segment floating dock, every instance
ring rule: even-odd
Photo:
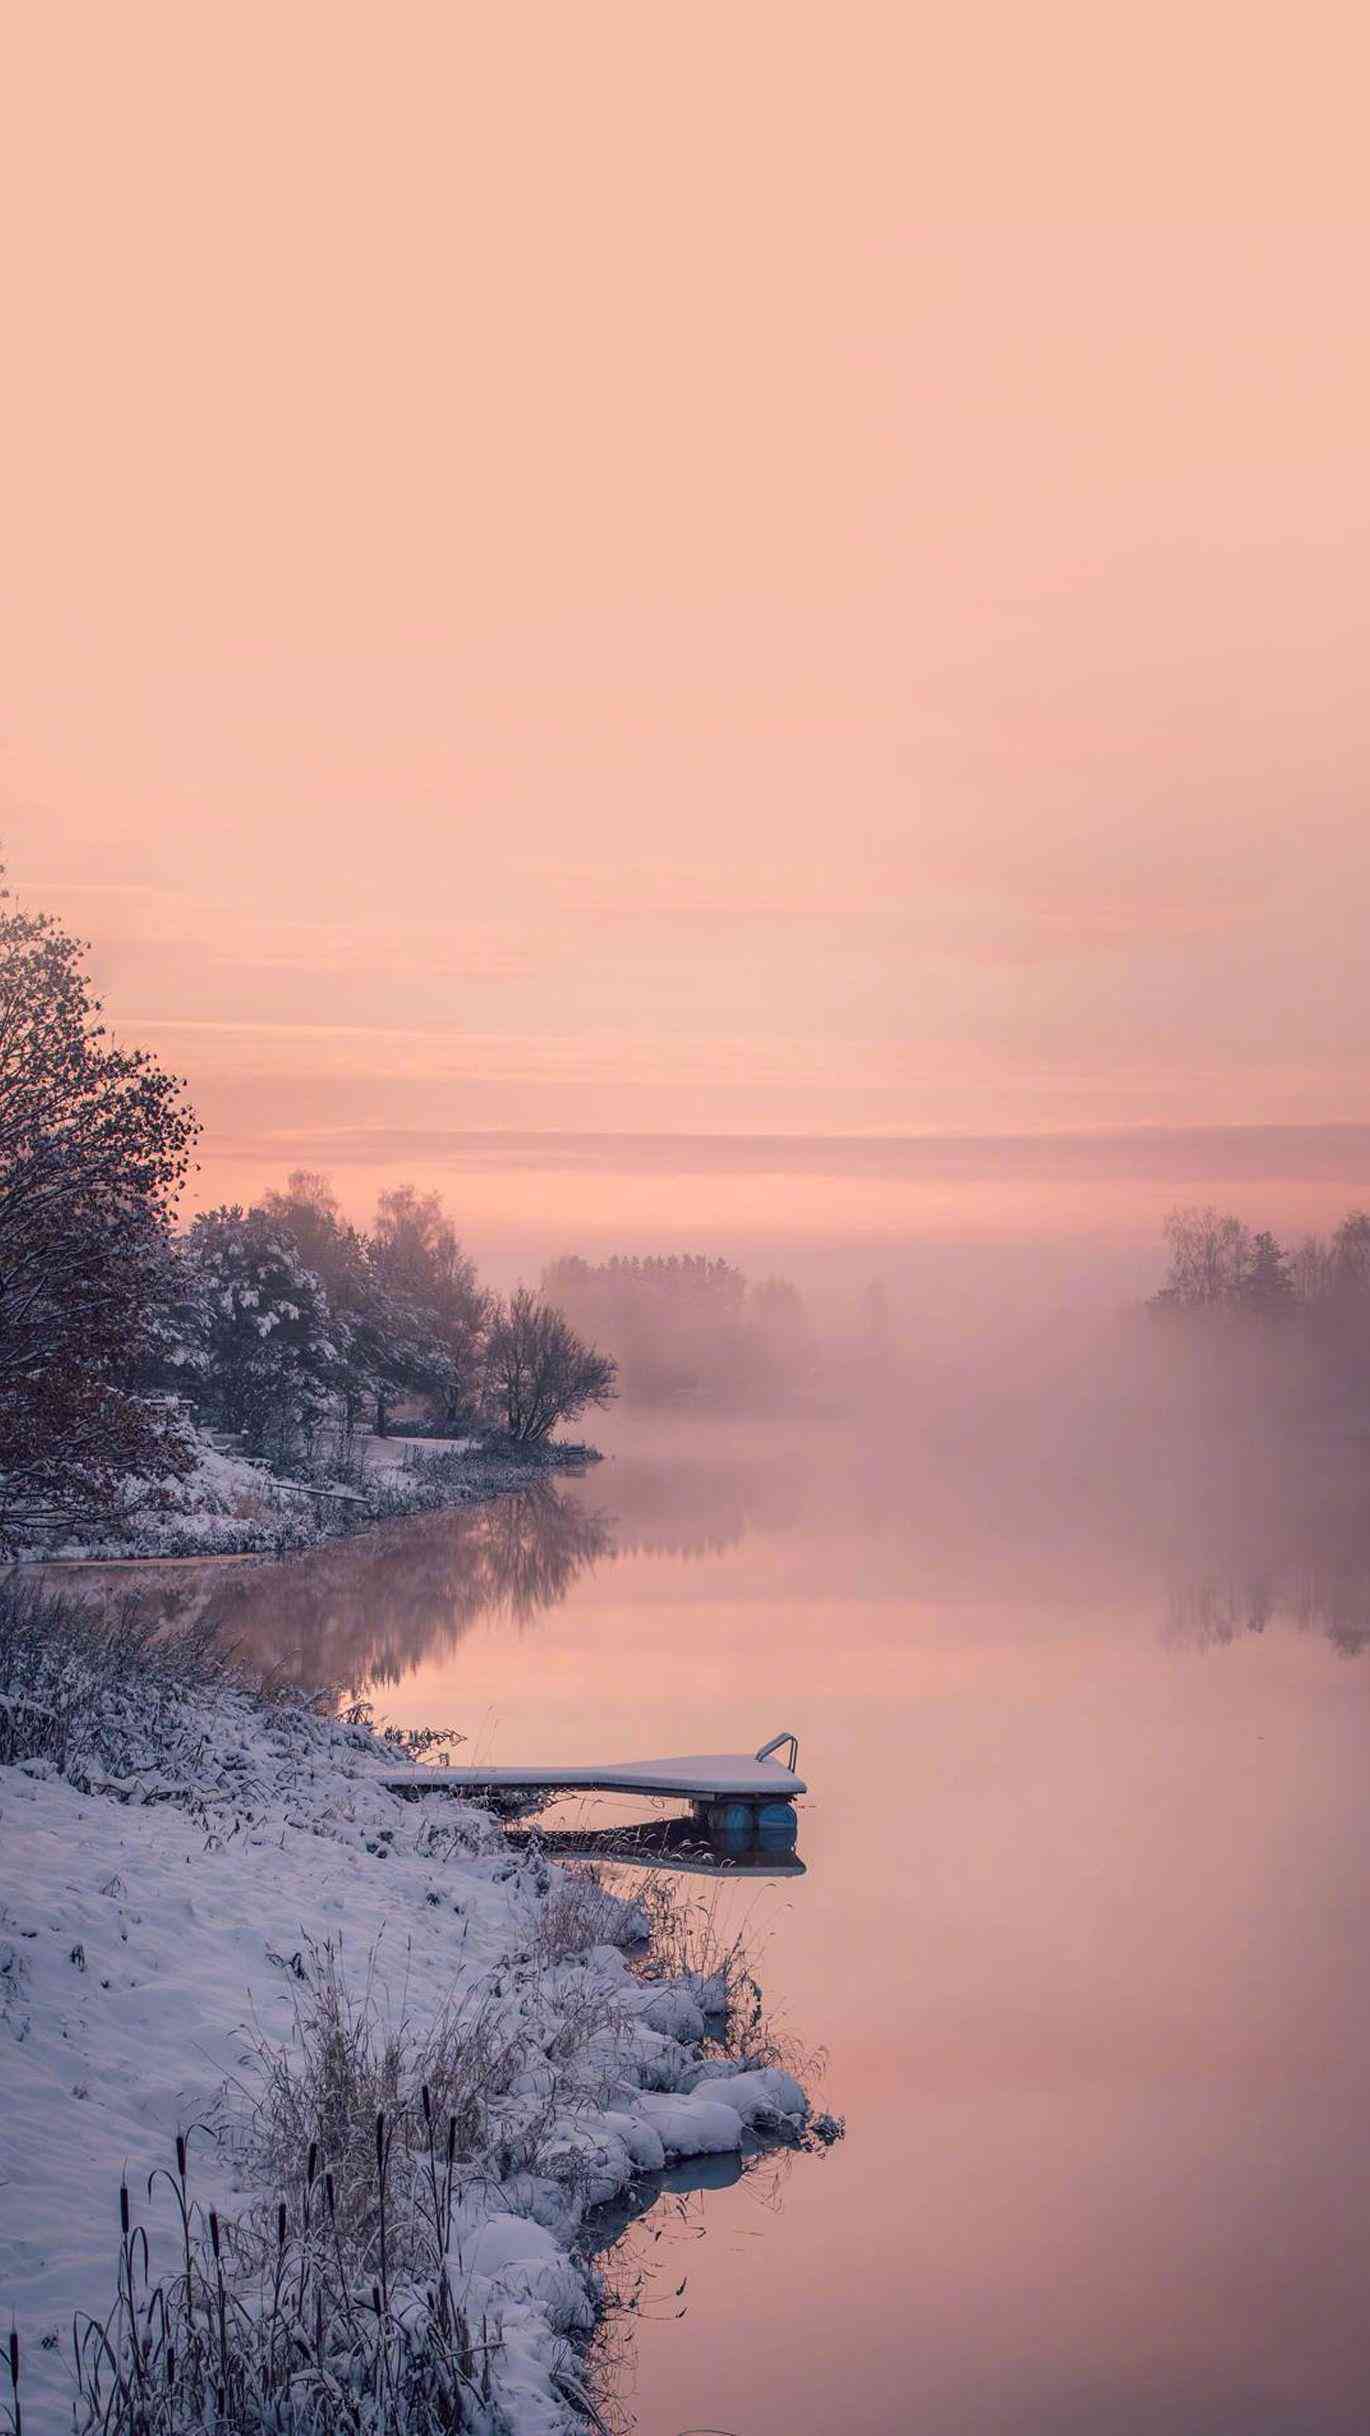
[[[790,1803],[807,1792],[807,1784],[797,1773],[798,1742],[793,1734],[780,1733],[753,1755],[721,1754],[695,1755],[634,1762],[564,1766],[487,1767],[415,1764],[387,1771],[382,1780],[388,1789],[405,1796],[437,1792],[498,1798],[579,1791],[645,1795],[685,1800],[701,1811],[722,1804]],[[788,1755],[784,1764],[774,1755],[784,1749]]]

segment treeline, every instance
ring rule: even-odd
[[[1302,1310],[1351,1313],[1370,1305],[1370,1213],[1353,1209],[1328,1238],[1307,1233],[1296,1246],[1283,1247],[1270,1230],[1255,1231],[1237,1216],[1208,1207],[1187,1207],[1171,1212],[1163,1227],[1170,1254],[1168,1274],[1148,1307],[1159,1315],[1227,1311],[1277,1318]]]
[[[334,1423],[349,1434],[364,1422],[383,1433],[401,1404],[447,1435],[496,1426],[519,1444],[540,1443],[558,1423],[608,1401],[615,1391],[615,1363],[579,1338],[561,1313],[524,1287],[503,1300],[484,1289],[437,1195],[406,1185],[382,1193],[369,1232],[346,1222],[327,1178],[299,1169],[252,1208],[224,1207],[200,1216],[169,1250],[161,1345],[147,1383],[180,1394],[199,1420],[238,1433],[250,1448],[282,1462],[309,1451]]]
[[[1157,1321],[1181,1327],[1211,1342],[1255,1334],[1269,1342],[1284,1340],[1299,1351],[1304,1368],[1341,1390],[1370,1389],[1370,1213],[1352,1209],[1329,1235],[1306,1234],[1294,1245],[1283,1245],[1270,1230],[1254,1230],[1235,1215],[1207,1207],[1178,1209],[1165,1222],[1170,1261],[1166,1278],[1146,1308]]]
[[[594,1266],[578,1256],[559,1259],[543,1271],[541,1291],[582,1332],[611,1352],[619,1368],[622,1395],[631,1402],[742,1410],[763,1408],[792,1397],[814,1381],[816,1366],[813,1332],[803,1300],[794,1285],[776,1276],[754,1283],[727,1260],[684,1255],[664,1257],[614,1257]]]
[[[444,1427],[496,1426],[526,1445],[614,1393],[615,1363],[582,1341],[561,1312],[525,1287],[503,1300],[484,1291],[438,1201],[405,1186],[384,1195],[369,1233],[347,1225],[325,1180],[301,1172],[253,1209],[219,1208],[177,1232],[177,1208],[199,1130],[182,1084],[147,1052],[111,1042],[83,966],[85,947],[50,916],[24,912],[0,887],[0,1545],[28,1528],[118,1512],[133,1481],[152,1489],[187,1475],[196,1460],[191,1418],[240,1433],[251,1449],[285,1461],[309,1452],[327,1426],[369,1418],[382,1428],[398,1402],[415,1403]]]

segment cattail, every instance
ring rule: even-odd
[[[166,2382],[169,2388],[174,2387],[176,2364],[176,2352],[174,2344],[170,2344],[167,2349],[166,2358]]]
[[[219,2220],[217,2211],[211,2209],[209,2219],[212,2250],[216,2261],[220,2260],[221,2250]]]
[[[312,2140],[309,2146],[306,2173],[307,2185],[311,2188],[316,2178],[318,2167],[318,2145],[317,2140]]]
[[[455,2152],[457,2125],[456,2117],[453,2113],[449,2118],[447,2145],[447,2162],[450,2169],[453,2163]]]
[[[386,2120],[384,2112],[379,2111],[376,2118],[376,2147],[378,2175],[383,2175],[385,2160],[385,2130]]]
[[[179,2132],[176,2139],[176,2155],[178,2175],[183,2185],[186,2179],[187,2169],[187,2150],[185,2136]]]
[[[283,2249],[286,2241],[287,2211],[285,2202],[283,2200],[278,2205],[277,2228],[278,2249]]]
[[[122,2235],[127,2238],[130,2228],[130,2207],[128,2187],[126,2183],[121,2183],[120,2192],[120,2218]]]
[[[422,2107],[425,2123],[431,2131],[432,2121],[432,2112],[429,2086],[426,2082],[422,2085],[421,2094]]]

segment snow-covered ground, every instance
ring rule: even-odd
[[[670,2159],[737,2149],[761,2126],[798,2129],[804,2094],[785,2070],[753,2067],[706,2038],[706,2013],[721,1991],[695,1974],[655,1981],[622,1950],[644,1926],[630,1906],[549,1864],[536,1847],[515,1859],[486,1813],[439,1793],[404,1801],[378,1781],[395,1754],[370,1732],[220,1685],[174,1698],[154,1739],[117,1767],[68,1756],[0,1766],[0,2322],[19,2328],[28,2436],[71,2426],[73,2310],[105,2316],[114,2294],[121,2181],[151,2242],[153,2267],[174,2255],[175,2213],[153,2169],[173,2166],[177,2132],[190,2132],[192,2197],[233,2214],[270,2195],[250,2136],[266,2058],[290,2049],[321,1972],[334,1970],[418,2051],[437,2025],[476,2016],[514,2058],[491,2097],[482,2151],[460,2166],[448,2264],[471,2319],[498,2326],[490,2423],[525,2436],[560,2436],[584,2424],[571,2399],[580,2370],[575,2349],[595,2323],[597,2283],[572,2246],[584,2212]]]
[[[543,1480],[551,1470],[578,1469],[595,1458],[592,1448],[551,1444],[522,1448],[494,1437],[415,1440],[364,1433],[356,1440],[344,1476],[332,1479],[326,1466],[307,1479],[284,1479],[239,1450],[196,1432],[194,1467],[185,1479],[144,1500],[130,1482],[125,1507],[116,1522],[78,1522],[59,1533],[48,1528],[19,1551],[25,1559],[145,1558],[288,1553],[397,1517],[476,1502]]]

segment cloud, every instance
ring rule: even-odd
[[[1144,1127],[1113,1131],[911,1135],[612,1133],[340,1124],[290,1136],[298,1150],[325,1164],[436,1165],[449,1172],[677,1176],[765,1176],[991,1182],[1002,1179],[1202,1181],[1224,1176],[1234,1183],[1273,1178],[1341,1181],[1363,1177],[1370,1192],[1370,1125],[1350,1123],[1306,1126]],[[278,1160],[279,1143],[265,1142],[261,1155]]]
[[[100,954],[116,958],[132,948],[141,958],[162,948],[229,965],[238,973],[282,969],[334,976],[372,971],[391,975],[411,969],[485,979],[504,979],[529,969],[527,936],[516,923],[473,920],[461,914],[404,921],[326,920],[263,911],[255,898],[213,898],[146,882],[31,879],[24,874],[13,881],[14,893],[80,927],[97,927]]]

